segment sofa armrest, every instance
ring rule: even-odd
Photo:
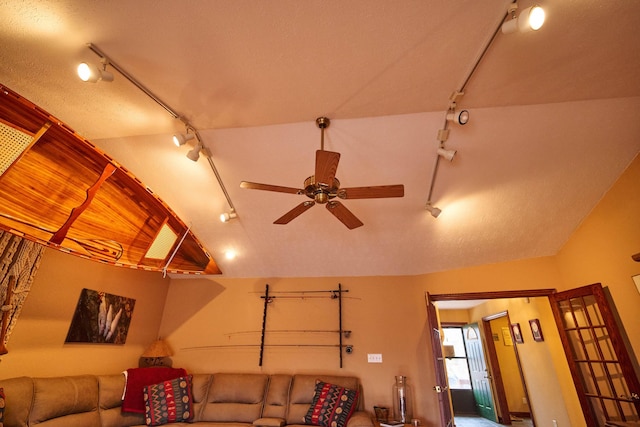
[[[253,424],[254,426],[267,427],[281,427],[285,425],[285,421],[283,418],[269,417],[265,417],[254,421]]]
[[[355,411],[349,419],[347,423],[346,427],[373,427],[374,424],[370,415],[365,411]]]

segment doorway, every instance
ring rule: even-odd
[[[428,311],[435,311],[438,316],[428,316],[437,319],[443,323],[450,321],[460,321],[460,319],[447,319],[447,311],[441,311],[435,306],[454,302],[460,302],[467,303],[464,311],[475,305],[489,305],[509,300],[522,302],[528,298],[544,297],[537,300],[539,305],[542,301],[547,305],[548,319],[553,322],[547,297],[552,293],[552,288],[526,291],[515,291],[450,295],[434,295],[432,300],[431,295],[427,294],[427,305]],[[481,388],[483,393],[483,407],[477,409],[475,416],[479,415],[481,409],[487,411],[486,425],[491,425],[489,420],[492,416],[498,422],[504,425],[512,425],[510,410],[505,396],[504,387],[495,387],[494,374],[500,379],[499,368],[487,369],[480,367],[477,373],[479,384],[484,384],[483,388],[477,385],[473,388]],[[465,324],[478,323],[475,328],[469,329],[471,336],[477,336],[489,341],[492,352],[485,350],[481,343],[481,339],[477,340],[478,346],[468,348],[471,352],[484,357],[491,363],[498,364],[493,345],[494,334],[489,330],[484,330],[492,322],[490,318],[483,321],[482,317],[486,317],[504,311],[485,308],[490,311],[475,319],[465,318]],[[465,426],[475,421],[460,417],[455,417],[449,401],[446,397],[456,393],[453,389],[439,395],[439,401],[450,406],[448,414],[446,410],[441,412],[442,426],[451,425]],[[529,415],[530,411],[518,408],[513,411],[517,415]],[[517,421],[519,426],[533,425],[531,420],[527,422],[518,417]],[[440,327],[440,323],[434,323],[429,326],[434,332],[434,337],[439,335],[435,333]],[[527,406],[532,404],[526,394],[522,394],[518,397],[521,403],[526,396]],[[495,402],[487,402],[484,397],[495,396]],[[440,384],[439,390],[447,389],[448,384]],[[437,345],[434,339],[434,350]],[[527,389],[523,385],[521,389]],[[512,353],[515,348],[511,347]],[[493,360],[488,360],[489,356]],[[517,376],[520,377],[519,370]],[[536,376],[536,371],[532,375]]]
[[[640,418],[640,385],[636,368],[637,362],[627,342],[623,326],[617,317],[614,304],[606,289],[598,283],[591,285],[558,293],[552,289],[456,294],[426,295],[428,321],[433,341],[434,360],[442,360],[442,347],[437,338],[441,319],[436,304],[440,301],[467,301],[481,299],[495,301],[529,301],[529,298],[546,297],[535,301],[541,312],[552,310],[550,322],[548,313],[539,319],[531,312],[514,310],[521,322],[518,326],[518,345],[528,340],[532,343],[523,354],[528,358],[530,348],[533,353],[543,349],[553,356],[553,362],[548,358],[547,363],[538,364],[534,357],[526,361],[523,372],[533,386],[529,391],[531,398],[540,401],[543,412],[553,405],[557,407],[558,424],[573,424],[568,416],[573,420],[580,412],[587,425],[604,426],[636,424]],[[575,392],[581,407],[576,408],[571,396],[566,401],[562,394],[552,396],[555,389],[562,389],[556,375],[563,370],[562,363],[567,363],[573,383],[571,390]],[[441,393],[448,388],[446,382],[438,382],[436,389],[439,397],[442,426],[453,426],[454,422],[448,393]],[[549,338],[561,344],[552,348],[541,344]],[[444,368],[444,363],[435,363],[437,378],[443,376],[438,373],[438,367]],[[563,353],[563,362],[554,357]],[[542,300],[546,301],[544,305],[538,304]]]
[[[476,322],[468,324],[463,323],[441,322],[444,337],[443,346],[454,417],[458,426],[461,418],[465,419],[465,424],[470,423],[474,416],[505,425],[515,424],[521,427],[525,425],[532,426],[528,395],[518,355],[510,333],[508,312],[504,311],[490,316],[483,317],[481,326]]]
[[[526,420],[530,420],[530,424],[535,427],[530,400],[523,370],[518,352],[517,344],[515,340],[508,311],[504,311],[482,318],[485,333],[488,358],[490,363],[494,387],[496,391],[497,404],[502,424],[511,424],[520,423]]]

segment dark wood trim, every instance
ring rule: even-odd
[[[440,326],[443,327],[461,327],[467,324],[466,322],[440,322]]]
[[[531,418],[531,413],[529,412],[510,412],[510,415],[521,418]]]
[[[430,295],[427,291],[425,298],[427,313],[427,320],[429,328],[429,338],[432,348],[436,384],[434,388],[437,394],[440,417],[441,427],[448,427],[453,425],[453,409],[448,388],[448,378],[447,378],[444,358],[442,352],[442,343],[440,339],[440,327],[437,313],[437,309],[430,298]]]
[[[431,301],[449,301],[468,300],[491,299],[525,298],[527,297],[531,298],[536,297],[547,297],[557,291],[554,289],[550,288],[546,289],[514,290],[506,291],[482,292],[470,293],[444,294],[429,294]]]

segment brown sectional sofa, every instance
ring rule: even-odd
[[[347,427],[373,427],[371,416],[365,412],[360,382],[356,377],[342,376],[299,374],[295,375],[280,374],[217,373],[213,374],[194,374],[192,383],[194,416],[193,423],[202,426],[231,427],[255,426],[260,427],[279,427],[283,426],[304,427],[303,418],[311,404],[316,379],[361,391],[357,409],[349,420]],[[29,426],[50,427],[124,427],[145,425],[144,414],[121,412],[121,400],[125,384],[124,375],[90,375],[44,378],[22,377],[0,380],[0,388],[4,388],[6,399],[4,427],[24,427]]]

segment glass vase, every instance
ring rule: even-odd
[[[395,421],[399,421],[405,424],[410,424],[413,414],[413,399],[411,387],[407,383],[407,376],[395,376],[395,383],[393,386],[393,418]]]

